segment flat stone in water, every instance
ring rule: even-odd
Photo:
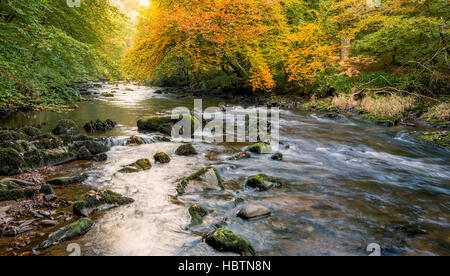
[[[266,206],[258,205],[249,205],[244,208],[238,213],[238,216],[245,219],[250,219],[260,217],[267,216],[271,214],[270,210],[265,207]]]

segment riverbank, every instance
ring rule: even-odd
[[[319,99],[314,98],[301,104],[302,107],[307,110],[313,110],[328,113],[330,117],[335,116],[331,114],[347,114],[356,115],[368,120],[378,125],[389,127],[400,125],[414,128],[420,125],[438,129],[434,131],[419,131],[415,137],[420,140],[449,148],[449,140],[448,129],[450,129],[450,105],[448,97],[443,97],[439,100],[429,98],[425,99],[417,97],[409,96],[386,95],[380,96],[366,96],[355,94],[328,97]]]

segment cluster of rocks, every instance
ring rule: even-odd
[[[181,180],[176,189],[178,196],[197,191],[212,190],[224,190],[225,186],[221,177],[218,169],[210,166],[208,166],[197,171],[185,178]],[[246,256],[254,256],[256,252],[252,245],[245,239],[236,235],[228,229],[221,228],[204,234],[204,239],[207,244],[217,250],[237,253]],[[265,191],[282,186],[282,181],[275,177],[263,174],[248,176],[244,186],[260,191]],[[248,220],[270,216],[272,212],[264,206],[260,205],[248,204],[238,211],[237,216],[243,219]],[[244,151],[230,157],[229,160],[238,160],[250,158],[252,153],[262,154],[271,152],[270,145],[262,143],[258,143],[247,147]],[[210,212],[207,208],[199,204],[195,204],[190,207],[188,211],[191,217],[190,227],[203,224],[204,219]],[[273,160],[281,161],[284,157],[279,151],[270,157]],[[245,201],[239,198],[235,200],[236,206]]]
[[[0,236],[13,238],[10,249],[20,249],[30,245],[31,240],[45,235],[39,231],[43,228],[54,227],[58,229],[47,237],[45,241],[33,247],[33,251],[40,250],[84,234],[90,230],[94,223],[89,217],[92,213],[131,203],[135,200],[107,190],[99,191],[91,191],[81,195],[76,202],[68,202],[58,198],[54,191],[53,187],[65,187],[69,185],[85,181],[89,177],[85,174],[73,175],[48,179],[43,183],[26,181],[13,178],[4,178],[0,180],[0,203],[5,202],[6,206],[0,209]],[[97,139],[83,135],[77,125],[72,120],[60,120],[51,133],[43,133],[39,128],[31,127],[0,130],[0,163],[0,175],[18,175],[41,167],[57,165],[74,160],[82,160],[105,161],[107,157],[106,153],[110,148],[103,143],[104,138]],[[106,122],[93,121],[89,124],[94,131],[102,131],[116,124],[106,119]],[[67,212],[67,207],[72,207],[72,212]],[[34,219],[21,220],[30,217]]]
[[[15,130],[0,130],[0,157],[0,175],[14,175],[23,173],[40,167],[57,165],[74,160],[84,160],[105,161],[107,157],[105,153],[109,150],[108,146],[101,142],[101,139],[97,139],[80,134],[78,126],[72,120],[61,120],[52,131],[52,133],[42,133],[40,129],[32,127],[25,127]]]

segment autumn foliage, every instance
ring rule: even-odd
[[[336,47],[329,38],[329,34],[319,22],[312,23],[306,22],[296,25],[290,23],[286,14],[286,5],[283,1],[255,0],[193,0],[185,4],[175,2],[168,6],[154,1],[151,6],[142,13],[133,48],[128,51],[125,57],[125,67],[130,77],[149,79],[158,69],[165,68],[165,73],[170,75],[171,67],[164,67],[164,63],[176,57],[187,62],[193,75],[203,72],[214,70],[237,76],[241,82],[255,90],[268,92],[278,86],[275,77],[279,72],[283,73],[282,80],[289,82],[307,83],[326,67],[326,63],[335,53]]]

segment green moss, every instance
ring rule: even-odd
[[[102,96],[111,98],[115,96],[113,93],[110,93],[106,92],[108,93],[103,93]]]
[[[258,175],[250,176],[245,184],[250,187],[255,188],[261,191],[265,191],[271,188],[271,186],[276,186],[278,187],[282,185],[282,181],[275,177],[269,176],[264,174],[260,174]],[[273,185],[266,185],[266,182],[268,182],[272,184]]]
[[[45,134],[37,137],[36,138],[37,142],[36,140],[33,144],[37,149],[55,149],[61,146],[62,145],[58,138],[57,138],[54,136],[49,134]]]
[[[136,136],[132,136],[127,140],[126,145],[141,145],[146,143],[140,138],[141,137]]]
[[[28,126],[21,128],[20,130],[28,136],[32,137],[36,137],[41,135],[42,134],[40,130],[36,128]]]
[[[196,150],[193,146],[192,144],[188,143],[189,144],[180,145],[182,146],[178,147],[175,153],[176,155],[185,156],[195,155],[198,154]]]
[[[73,153],[79,154],[83,148],[83,147],[87,149],[90,153],[91,155],[95,155],[97,154],[106,152],[110,150],[111,149],[107,146],[99,142],[91,140],[84,140],[82,141],[78,141],[73,144],[70,148],[70,151],[75,152]]]
[[[47,180],[47,183],[53,185],[68,185],[76,183],[80,183],[84,181],[88,178],[88,175],[86,174],[81,174],[76,176],[70,177],[63,177],[55,178]]]
[[[77,134],[80,132],[78,127],[76,123],[74,121],[66,119],[64,119],[59,121],[56,127],[52,130],[53,134],[57,135],[68,134]]]
[[[237,253],[244,256],[252,256],[256,255],[255,249],[253,247],[247,240],[236,235],[231,231],[227,229],[222,228],[215,231],[207,236],[205,242],[210,246],[219,251],[224,252],[232,252]]]
[[[24,189],[8,189],[10,190],[0,188],[0,201],[1,201],[20,200],[26,198],[26,195]]]
[[[91,133],[99,131],[105,131],[113,129],[117,124],[117,123],[109,119],[107,119],[103,121],[101,120],[93,120],[88,123],[87,122],[84,126],[85,131],[86,129],[86,132]]]
[[[271,157],[272,160],[281,161],[283,160],[283,154],[279,152],[278,152],[273,155]]]
[[[189,209],[189,213],[191,217],[191,224],[189,225],[194,226],[200,224],[202,224],[203,220],[203,216],[204,218],[209,213],[207,209],[202,206],[198,204],[193,204]]]
[[[42,243],[39,246],[40,249],[45,249],[68,240],[78,237],[85,234],[93,228],[95,222],[88,218],[82,218],[77,221],[68,225],[49,235],[47,239]]]
[[[384,115],[376,115],[369,113],[365,113],[367,114],[362,114],[361,117],[372,121],[379,125],[385,126],[388,127],[398,125],[399,121],[400,123],[400,118],[398,117],[391,117]]]
[[[28,140],[29,138],[28,136],[20,132],[11,130],[1,130],[0,133],[0,141],[9,141],[24,140]]]
[[[0,148],[11,148],[15,150],[20,153],[23,152],[27,151],[26,150],[22,145],[23,144],[13,141],[5,141],[1,143],[0,144]]]
[[[152,167],[150,160],[146,159],[140,159],[133,163],[125,166],[117,172],[124,173],[134,173],[142,171],[150,170]]]
[[[178,195],[180,195],[184,194],[187,187],[190,181],[198,180],[198,181],[202,180],[202,178],[207,172],[208,171],[212,169],[214,172],[216,176],[218,183],[218,184],[221,189],[225,189],[225,187],[223,184],[223,182],[219,172],[216,168],[209,166],[204,168],[203,168],[193,173],[189,176],[183,179],[178,185],[176,190],[177,190]]]
[[[164,163],[168,163],[172,160],[171,159],[167,154],[163,152],[159,152],[154,155],[155,162],[158,162],[164,164]]]
[[[325,98],[315,101],[311,101],[306,103],[301,106],[304,108],[310,110],[326,111],[330,112],[334,112],[339,111],[339,108],[335,106],[333,106],[331,102],[331,98]]]
[[[43,185],[41,185],[41,187],[39,193],[47,195],[52,194],[54,194],[55,193],[53,187],[51,185],[45,184]]]
[[[17,174],[21,173],[27,169],[27,167],[25,161],[22,157],[15,149],[9,148],[2,148],[4,149],[0,149],[0,175],[8,175]]]
[[[416,138],[419,140],[427,142],[445,147],[450,149],[450,136],[448,132],[449,131],[434,131],[432,132],[420,132],[416,134]]]
[[[252,145],[248,147],[247,147],[246,151],[247,151],[259,154],[270,152],[270,145],[269,145],[265,143],[259,143]]]
[[[100,207],[104,205],[108,205],[112,207],[115,207],[130,204],[134,202],[132,198],[125,197],[119,194],[108,190],[103,190],[105,191],[101,191],[93,193],[92,192],[83,194],[78,201],[73,204],[73,211],[75,215],[87,217],[93,212],[100,208]]]
[[[172,115],[162,115],[160,116],[149,116],[141,118],[137,123],[138,129],[141,131],[159,132],[167,135],[171,135],[172,127],[184,117],[181,114],[177,119],[172,119]],[[184,116],[190,116],[191,122],[191,132],[193,135],[196,119],[189,114]]]

